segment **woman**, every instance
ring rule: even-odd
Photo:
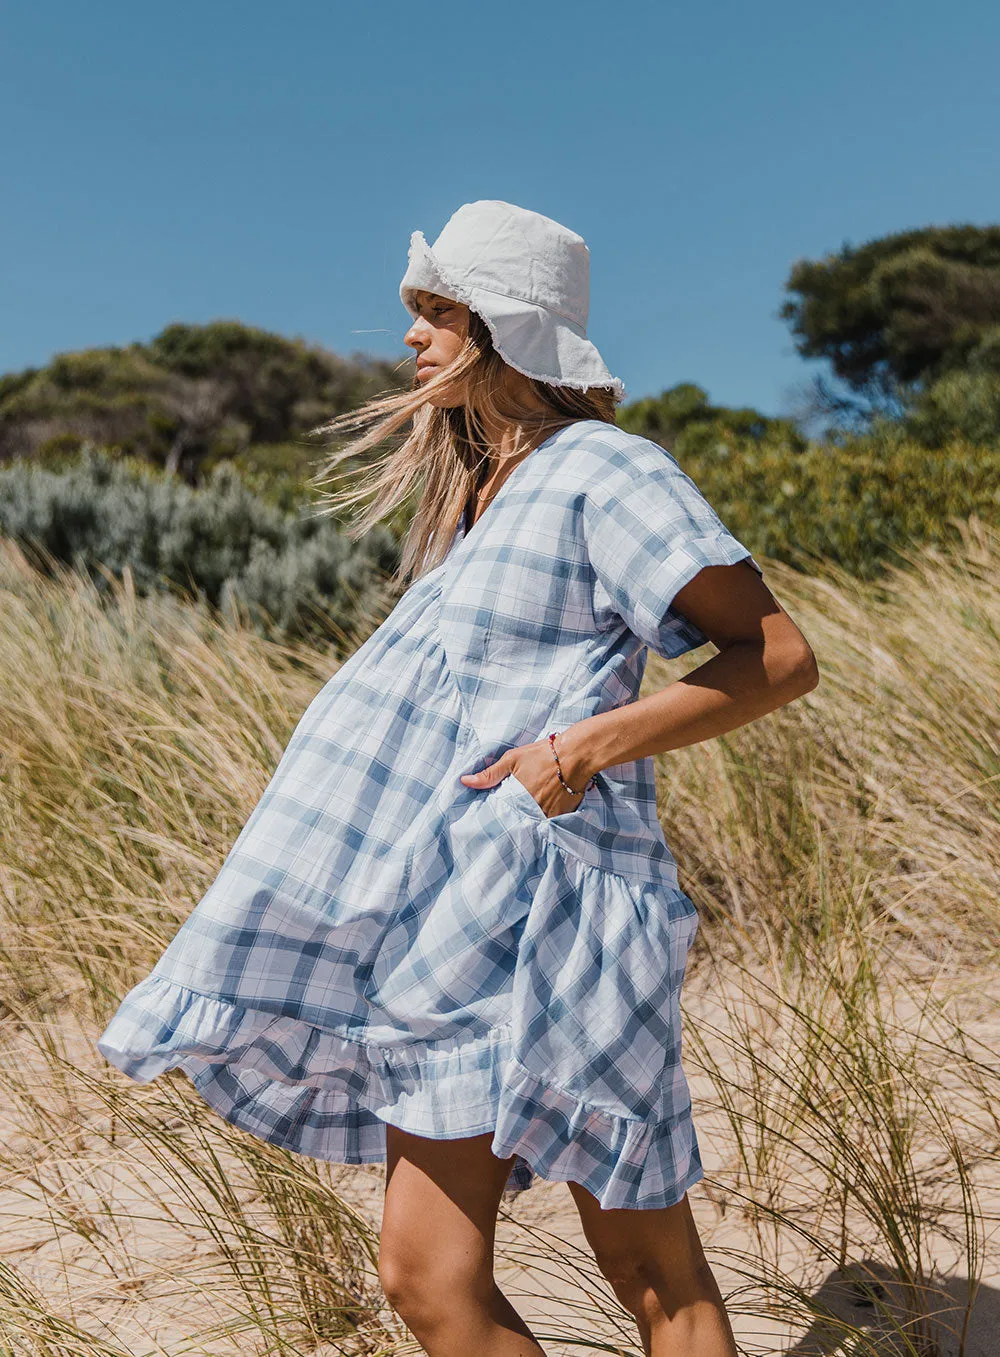
[[[330,679],[303,715],[268,786],[209,890],[146,979],[127,996],[99,1043],[104,1055],[137,1080],[179,1066],[220,1114],[257,1135],[307,1155],[348,1163],[387,1161],[379,1272],[389,1298],[431,1357],[523,1357],[543,1351],[492,1279],[494,1229],[500,1198],[539,1177],[567,1181],[600,1267],[636,1318],[645,1352],[662,1357],[733,1357],[735,1347],[721,1297],[699,1244],[685,1193],[702,1175],[680,1055],[679,989],[697,920],[657,821],[653,755],[735,729],[814,688],[818,672],[808,643],[763,583],[759,567],[662,447],[616,428],[614,410],[624,391],[586,335],[590,258],[582,238],[547,217],[492,199],[460,207],[431,246],[415,231],[400,294],[414,319],[405,340],[418,356],[414,386],[323,427],[336,434],[368,428],[331,456],[326,475],[411,427],[364,481],[329,497],[337,507],[372,500],[351,526],[356,535],[417,492],[400,573],[412,581],[387,619]],[[718,652],[685,677],[637,701],[648,648],[672,658],[710,640]]]

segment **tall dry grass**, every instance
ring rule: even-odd
[[[971,521],[959,550],[924,552],[875,587],[826,566],[809,576],[766,562],[767,580],[812,641],[823,681],[808,697],[726,738],[663,756],[660,769],[663,826],[704,920],[686,996],[687,1057],[708,1173],[695,1205],[747,1353],[943,1355],[976,1351],[976,1288],[997,1206],[1000,1086],[996,1065],[999,835],[1000,534]],[[22,1354],[400,1353],[417,1350],[383,1302],[375,1273],[378,1176],[295,1157],[235,1131],[202,1106],[181,1075],[133,1086],[95,1056],[92,1039],[126,988],[144,973],[208,883],[263,789],[299,714],[334,666],[322,653],[281,648],[173,599],[136,599],[124,585],[109,608],[82,577],[41,578],[7,547],[0,560],[0,1353]],[[506,1257],[564,1277],[584,1298],[546,1339],[566,1349],[638,1353],[634,1331],[591,1262],[520,1218],[517,1202],[507,1213]],[[651,661],[646,683],[661,684],[683,668]]]

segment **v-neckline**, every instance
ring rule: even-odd
[[[556,429],[516,464],[506,477],[483,510],[472,524],[468,524],[468,506],[465,507],[459,521],[460,536],[455,546],[468,541],[494,508],[508,486],[516,478],[520,468],[550,444],[563,433],[577,424],[585,421],[575,420]]]

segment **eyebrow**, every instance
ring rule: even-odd
[[[426,293],[427,301],[422,301],[419,295],[414,297],[414,306],[419,314],[425,306],[439,305],[450,306],[457,305],[452,299],[445,297],[440,294]]]

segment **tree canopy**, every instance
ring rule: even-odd
[[[789,297],[780,311],[796,337],[797,350],[803,357],[828,359],[836,377],[877,406],[906,400],[917,387],[925,389],[950,372],[976,365],[999,368],[994,357],[1000,349],[1000,226],[953,225],[912,230],[882,237],[856,247],[848,245],[820,260],[800,260],[792,269],[785,287]]]
[[[317,346],[232,321],[222,320],[203,325],[171,324],[148,342],[60,354],[46,366],[0,377],[0,462],[88,443],[110,447],[183,473],[192,482],[204,466],[236,455],[255,445],[293,442],[323,420],[353,408],[378,391],[397,388],[405,381],[396,364],[359,355],[345,360]]]

